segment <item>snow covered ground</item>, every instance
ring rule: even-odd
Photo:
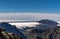
[[[10,23],[8,24],[15,25],[16,25],[17,28],[20,28],[25,27],[23,28],[28,27],[37,27],[35,26],[41,24],[37,22],[23,22],[21,23]],[[60,22],[58,21],[57,21],[59,24],[57,24],[58,27],[59,25],[60,27]]]
[[[36,22],[23,22],[21,23],[10,23],[8,24],[15,25],[16,25],[17,28],[28,27],[37,27],[35,26],[40,24]]]
[[[60,21],[57,21],[59,24],[56,25],[59,26],[60,26],[60,22]]]

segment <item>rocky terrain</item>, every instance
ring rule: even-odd
[[[42,24],[38,25],[39,26],[34,28],[34,27],[29,28],[28,26],[26,29],[29,29],[24,32],[27,37],[27,39],[60,39],[60,26],[57,26],[58,23],[57,23],[53,21],[46,20],[43,20],[39,22],[43,24],[41,25]]]
[[[6,32],[6,30],[5,29],[1,29],[0,27],[0,39],[22,39],[19,35],[12,33]]]
[[[10,24],[5,22],[1,23],[0,24],[0,39],[60,39],[60,26],[57,26],[58,23],[57,23],[53,21],[45,20],[43,20],[38,23],[43,23],[39,25],[35,25],[38,27],[27,27],[22,29],[22,30],[15,27],[15,25],[10,25]]]
[[[35,29],[28,31],[24,32],[28,39],[60,39],[60,26],[57,26],[51,29],[47,29],[41,30]]]

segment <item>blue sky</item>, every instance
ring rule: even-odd
[[[0,0],[0,13],[12,13],[10,12],[19,13],[17,12],[22,13],[60,13],[60,0]]]

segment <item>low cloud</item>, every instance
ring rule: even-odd
[[[35,20],[48,19],[58,21],[60,21],[60,14],[51,14],[43,13],[45,14],[39,13],[0,13],[0,20]]]

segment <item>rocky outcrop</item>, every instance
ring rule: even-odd
[[[6,30],[5,29],[1,29],[0,27],[0,39],[22,39],[19,35],[12,33],[6,32]]]
[[[7,32],[13,33],[18,35],[22,37],[23,39],[27,39],[25,35],[24,37],[24,34],[21,32],[22,31],[15,27],[17,26],[13,25],[12,25],[6,22],[2,22],[1,24],[0,22],[0,28],[3,29],[3,27],[6,31]]]
[[[60,26],[57,26],[51,29],[38,30],[36,29],[30,31],[26,31],[25,34],[26,35],[28,39],[60,39]]]

